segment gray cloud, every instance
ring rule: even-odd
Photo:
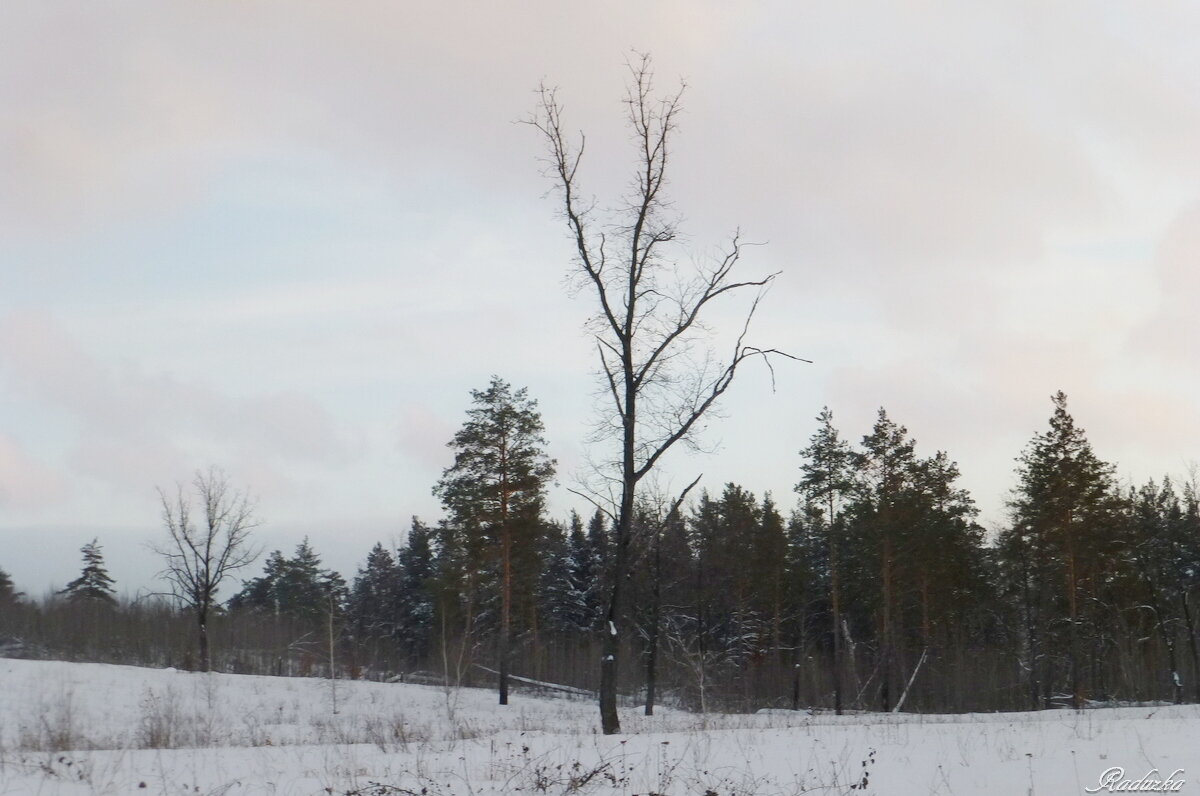
[[[747,253],[747,272],[785,271],[761,310],[755,336],[818,362],[779,374],[777,394],[757,370],[733,394],[712,436],[726,441],[721,455],[672,464],[785,495],[814,414],[827,403],[856,438],[882,403],[930,449],[946,447],[996,518],[1015,454],[1049,416],[1048,393],[1065,388],[1100,451],[1140,476],[1175,466],[1200,444],[1188,398],[1200,388],[1196,320],[1200,247],[1200,58],[1195,7],[1025,2],[998,4],[613,3],[573,6],[542,0],[521,5],[303,4],[25,4],[7,11],[0,42],[0,391],[28,426],[0,440],[0,466],[12,505],[62,506],[63,514],[98,515],[112,508],[97,483],[133,489],[187,475],[197,459],[219,459],[259,485],[281,514],[401,516],[432,503],[428,494],[472,389],[495,371],[539,397],[560,459],[580,463],[593,354],[580,330],[588,299],[566,300],[562,282],[571,253],[537,167],[538,139],[515,121],[530,111],[539,79],[561,86],[570,124],[588,132],[587,190],[608,203],[628,185],[628,143],[620,126],[621,62],[631,46],[653,51],[664,89],[680,74],[689,80],[671,187],[691,248],[704,253],[739,225],[748,239],[770,243]]]
[[[64,478],[45,462],[34,456],[17,440],[7,434],[0,433],[0,507],[23,510],[36,510],[63,500],[69,494]]]
[[[181,477],[208,462],[232,456],[301,463],[344,464],[356,455],[355,445],[346,438],[326,409],[303,395],[279,393],[233,397],[199,381],[184,380],[171,373],[148,374],[130,362],[107,363],[87,353],[51,315],[26,312],[0,317],[0,371],[16,388],[43,405],[59,409],[78,428],[70,454],[70,462],[79,472],[135,490],[168,477]]]

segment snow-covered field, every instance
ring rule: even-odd
[[[786,712],[752,715],[697,715],[664,709],[649,719],[630,708],[621,717],[627,735],[598,736],[596,708],[589,702],[515,695],[510,706],[500,708],[492,691],[338,681],[335,694],[327,680],[190,673],[93,664],[0,660],[0,794],[281,794],[373,796],[501,793],[676,794],[791,794],[814,793],[1063,795],[1099,788],[1103,773],[1119,766],[1134,781],[1154,769],[1183,783],[1175,792],[1200,793],[1200,706],[953,716],[880,715],[816,716]]]

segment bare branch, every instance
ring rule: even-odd
[[[592,208],[579,205],[579,178],[584,138],[573,148],[565,136],[562,109],[555,90],[540,87],[538,110],[528,122],[542,134],[548,153],[547,170],[561,197],[560,209],[572,238],[582,284],[592,285],[599,310],[588,323],[596,338],[606,411],[593,438],[620,448],[607,467],[605,479],[621,492],[612,512],[588,494],[572,490],[614,519],[618,532],[601,670],[600,697],[603,732],[619,732],[616,703],[617,624],[625,621],[622,585],[628,572],[636,494],[640,483],[678,441],[693,441],[699,423],[731,385],[740,365],[749,357],[762,357],[774,377],[771,355],[799,359],[776,349],[746,345],[746,335],[761,298],[778,274],[744,281],[732,276],[745,245],[736,232],[727,251],[707,266],[697,265],[692,275],[683,275],[670,255],[680,233],[664,194],[685,83],[656,101],[651,58],[637,53],[626,63],[630,76],[624,100],[626,121],[636,154],[629,191],[610,212],[602,233],[593,229]],[[717,364],[710,347],[698,344],[708,331],[703,321],[714,301],[744,289],[757,290],[733,349]],[[672,510],[676,510],[698,479],[683,491]],[[697,364],[692,356],[697,349],[703,349]]]
[[[617,518],[610,509],[603,505],[586,492],[569,487],[566,490],[587,501],[611,520],[615,522]]]
[[[210,665],[207,636],[207,620],[220,585],[235,571],[253,562],[261,552],[249,543],[250,532],[258,525],[253,506],[245,493],[231,491],[226,477],[218,468],[210,468],[207,473],[197,472],[193,481],[194,492],[203,510],[203,525],[198,527],[193,520],[191,499],[185,496],[182,485],[177,484],[174,498],[170,500],[162,490],[158,489],[167,541],[161,544],[151,544],[151,549],[163,557],[165,565],[159,576],[169,583],[174,596],[192,611],[198,623],[200,666],[206,672]]]

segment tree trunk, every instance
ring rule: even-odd
[[[1039,671],[1041,650],[1040,643],[1040,634],[1037,621],[1037,610],[1034,604],[1031,582],[1032,575],[1029,569],[1029,558],[1026,554],[1023,568],[1020,573],[1025,625],[1029,648],[1028,669],[1028,684],[1031,709],[1037,711],[1040,706],[1040,694]]]
[[[328,617],[328,637],[329,669],[331,689],[331,707],[333,715],[338,713],[336,684],[337,677],[335,651],[334,616],[334,600],[332,587],[329,592]]]
[[[616,691],[618,638],[615,621],[621,596],[621,586],[614,583],[606,627],[603,634],[599,703],[603,733],[607,735],[620,733],[620,725],[616,707]]]
[[[644,712],[645,716],[653,716],[656,696],[656,674],[658,639],[658,623],[656,616],[651,632],[648,649],[647,670],[647,682],[646,703]]]
[[[881,703],[883,712],[890,712],[890,693],[892,658],[892,551],[892,543],[890,538],[885,538],[883,550],[882,573],[883,610],[882,621],[882,660],[880,665],[881,669]]]
[[[511,606],[512,578],[511,567],[512,537],[508,514],[509,491],[508,482],[508,440],[506,435],[502,434],[499,447],[501,484],[500,493],[500,512],[502,559],[502,609],[498,674],[499,705],[508,705],[510,640],[511,638]]]
[[[1039,710],[1042,706],[1040,693],[1041,689],[1040,677],[1041,655],[1040,633],[1030,609],[1027,624],[1029,636],[1029,670],[1028,679],[1031,710]]]
[[[644,715],[653,716],[656,693],[656,672],[661,606],[661,526],[657,532],[655,542],[651,613],[647,655],[646,684],[646,701]]]
[[[929,591],[929,580],[927,572],[923,569],[921,573],[920,585],[921,601],[922,633],[922,640],[926,650],[930,646],[932,630]]]
[[[842,657],[839,567],[833,515],[833,498],[831,493],[829,501],[829,547],[832,615],[833,621],[833,679],[835,715],[843,715],[842,670]]]
[[[1186,590],[1181,590],[1180,599],[1186,627],[1190,649],[1193,661],[1193,676],[1195,691],[1195,700],[1200,703],[1200,645],[1197,641],[1197,635],[1189,604],[1189,596]]]
[[[532,647],[534,675],[536,679],[545,679],[546,675],[545,668],[545,660],[546,656],[541,645],[540,628],[538,617],[538,608],[535,600],[529,600],[528,620],[531,630],[531,643]]]
[[[634,508],[633,455],[632,418],[630,418],[625,448],[625,470],[629,475],[625,481],[617,531],[617,541],[614,559],[611,596],[605,626],[602,631],[603,637],[599,701],[603,734],[608,735],[620,733],[620,725],[617,709],[617,688],[619,644],[618,623],[623,620],[625,591],[624,582],[626,578],[629,542],[631,537]]]
[[[1150,595],[1150,605],[1154,615],[1155,625],[1167,651],[1167,663],[1172,682],[1172,700],[1174,704],[1182,704],[1183,696],[1183,690],[1178,668],[1178,656],[1176,648],[1176,635],[1164,619],[1158,598],[1158,588],[1151,584]]]
[[[1076,561],[1073,545],[1069,544],[1068,553],[1068,569],[1067,573],[1068,585],[1068,601],[1070,618],[1069,631],[1069,669],[1072,707],[1076,710],[1082,710],[1082,697],[1081,682],[1079,674],[1079,648],[1078,617]]]
[[[604,639],[601,666],[599,701],[603,735],[620,733],[620,724],[616,706],[618,671],[619,637],[617,623],[624,620],[624,588],[628,565],[628,554],[632,532],[637,481],[636,448],[636,428],[638,388],[635,378],[633,339],[638,280],[633,276],[637,270],[635,246],[635,262],[631,263],[626,296],[626,311],[621,339],[621,360],[624,385],[622,456],[622,494],[617,526],[617,543],[614,558],[611,596],[606,625],[602,632]]]
[[[511,533],[506,526],[503,531],[502,542],[503,552],[502,620],[501,626],[498,675],[499,705],[508,705],[510,637],[511,639]]]
[[[207,624],[208,606],[205,605],[200,607],[197,614],[198,622],[199,663],[201,672],[209,672],[211,667]]]

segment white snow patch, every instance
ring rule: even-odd
[[[425,793],[435,796],[475,793],[695,794],[708,790],[769,796],[800,793],[970,794],[1067,794],[1098,786],[1105,771],[1119,765],[1133,779],[1156,767],[1165,773],[1183,767],[1184,793],[1199,793],[1200,765],[1194,747],[1200,707],[1192,705],[1000,714],[930,715],[865,713],[842,716],[771,710],[755,715],[697,715],[659,706],[650,718],[634,707],[621,708],[622,736],[599,735],[594,701],[513,694],[508,708],[497,707],[493,690],[339,681],[335,715],[328,680],[199,674],[106,665],[0,659],[0,794],[73,794],[196,793],[230,796]]]

